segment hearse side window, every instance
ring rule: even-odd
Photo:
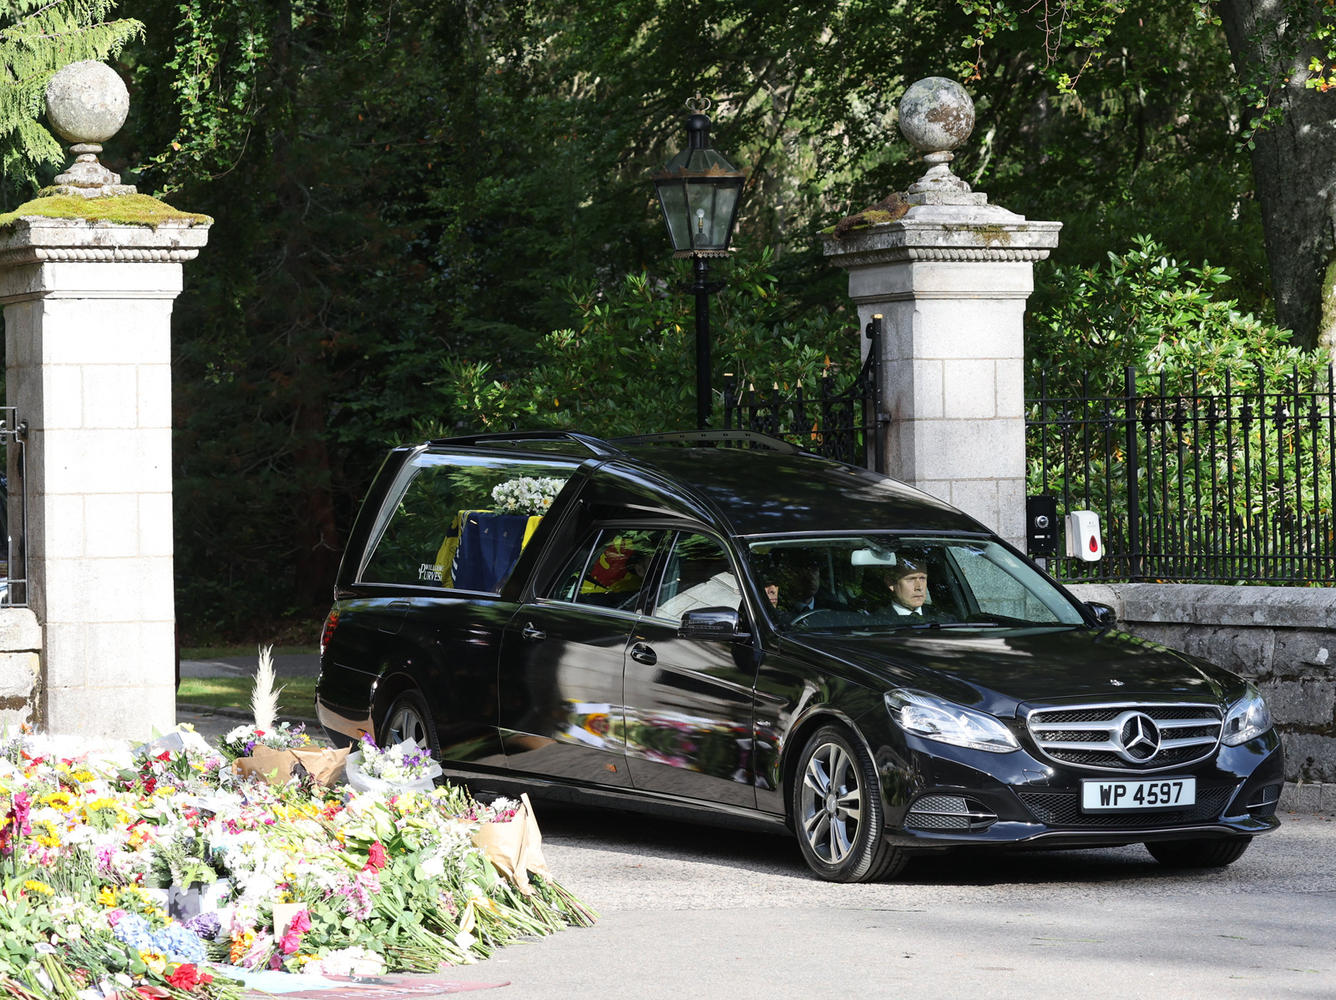
[[[398,500],[361,574],[362,582],[425,586],[497,593],[557,492],[571,473],[573,466],[555,463],[523,462],[497,458],[423,453],[408,471]]]
[[[666,532],[659,530],[604,528],[594,532],[573,554],[548,594],[551,599],[601,607],[632,610],[637,606],[639,593],[648,573],[651,562]]]
[[[709,536],[695,533],[679,533],[669,555],[652,614],[658,618],[679,622],[687,610],[710,607],[740,608],[742,601],[740,587],[721,542]]]

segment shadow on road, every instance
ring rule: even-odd
[[[586,809],[568,804],[540,800],[534,803],[545,839],[565,845],[601,849],[619,854],[632,853],[664,859],[683,859],[698,864],[715,864],[735,870],[809,877],[793,836],[711,827],[618,811]],[[982,848],[914,857],[895,882],[913,885],[976,886],[1019,884],[1072,883],[1094,885],[1146,879],[1183,880],[1185,873],[1172,871],[1156,863],[1140,845],[1118,848],[1074,850],[1015,850]]]

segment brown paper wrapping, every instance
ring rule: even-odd
[[[529,881],[529,873],[536,874],[546,879],[552,879],[541,850],[541,834],[527,794],[522,794],[520,807],[510,822],[483,823],[473,835],[473,843],[482,850],[493,864],[525,895],[531,895],[534,891]]]
[[[249,757],[238,758],[233,764],[234,772],[243,777],[258,777],[270,784],[281,786],[290,781],[298,764],[310,774],[317,785],[331,786],[343,780],[345,761],[351,749],[314,748],[306,749],[278,750],[257,745]]]

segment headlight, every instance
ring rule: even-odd
[[[886,705],[892,717],[904,730],[926,738],[958,746],[997,753],[1004,753],[1019,749],[1019,745],[1010,730],[994,717],[921,692],[898,689],[885,694]]]
[[[1239,745],[1265,733],[1273,726],[1268,707],[1259,692],[1250,683],[1245,690],[1244,696],[1234,703],[1230,708],[1225,719],[1222,731],[1222,740],[1224,744],[1231,746]]]

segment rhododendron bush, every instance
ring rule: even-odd
[[[488,857],[499,823],[537,833],[527,801],[480,804],[456,787],[386,793],[320,787],[308,778],[279,786],[235,774],[228,755],[186,729],[132,750],[129,746],[82,750],[58,739],[25,735],[0,741],[0,997],[82,1000],[117,997],[240,998],[243,970],[274,970],[330,976],[368,976],[390,971],[434,971],[442,965],[473,962],[516,938],[592,923],[592,914],[548,876],[538,851],[527,866]]]

